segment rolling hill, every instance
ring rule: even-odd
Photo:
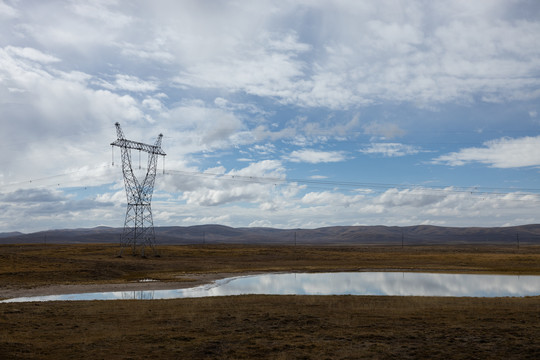
[[[540,224],[522,225],[523,226],[485,228],[481,227],[446,227],[423,225],[401,227],[395,226],[338,226],[313,229],[238,228],[234,228],[221,225],[201,225],[185,227],[176,226],[168,227],[155,227],[157,244],[213,244],[217,243],[240,244],[306,244],[321,245],[390,244],[401,245],[402,241],[405,245],[438,244],[517,244],[518,240],[520,244],[540,244]],[[52,230],[25,234],[16,232],[0,234],[0,243],[119,243],[122,230],[121,228],[97,227],[95,228]]]

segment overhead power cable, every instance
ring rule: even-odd
[[[417,184],[340,181],[325,179],[292,178],[269,176],[256,176],[207,172],[187,171],[183,170],[167,169],[164,174],[158,173],[157,176],[173,176],[204,177],[219,181],[231,181],[274,185],[297,184],[306,184],[309,188],[326,190],[330,189],[369,190],[378,189],[382,191],[391,189],[415,191],[430,191],[436,194],[447,193],[468,194],[478,196],[506,196],[510,195],[538,197],[540,202],[540,188],[519,188],[474,186],[466,187],[459,187],[451,185],[436,185],[428,186]],[[102,165],[91,168],[78,170],[37,178],[5,184],[2,188],[33,184],[42,187],[48,185],[37,185],[54,179],[54,187],[69,187],[68,184],[75,183],[83,187],[87,187],[77,179],[65,181],[56,180],[85,172],[85,180],[97,180],[106,174],[95,175],[97,170],[112,166],[110,165]],[[512,201],[517,200],[522,201],[522,199],[507,199]],[[143,166],[142,171],[146,170]]]
[[[379,183],[369,182],[335,181],[331,180],[319,179],[286,178],[274,177],[264,177],[243,175],[203,172],[194,172],[179,170],[172,170],[168,169],[165,174],[186,176],[209,177],[218,180],[226,180],[273,184],[298,183],[312,185],[325,185],[337,187],[354,188],[374,188],[406,190],[412,190],[416,189],[463,193],[505,195],[519,193],[525,195],[540,195],[540,188],[516,188],[486,187],[475,186],[467,187],[458,187],[450,185],[441,185],[427,186],[416,184]]]
[[[97,170],[110,167],[110,165],[106,164],[108,165],[103,165],[90,168],[76,170],[62,173],[58,174],[25,180],[9,183],[2,185],[3,188],[8,187],[13,187],[23,185],[34,184],[38,184],[49,180],[62,178],[66,177],[70,177],[74,175],[86,172],[90,172],[90,173],[94,172],[94,176],[87,176],[87,173],[85,176],[86,179],[94,179],[98,176],[95,175],[95,170]],[[55,184],[60,185],[64,185],[68,183],[76,181],[76,182],[80,182],[80,180],[72,180],[68,182],[64,181],[58,182],[55,181]]]

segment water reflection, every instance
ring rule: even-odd
[[[155,291],[151,290],[152,291],[126,291],[120,292],[121,298],[121,299],[126,300],[153,300]]]
[[[540,295],[540,276],[520,276],[453,274],[387,272],[342,272],[340,273],[296,273],[268,274],[238,277],[223,279],[207,285],[187,289],[96,293],[61,295],[10,299],[3,302],[70,300],[99,300],[132,299],[142,300],[254,294],[299,295],[367,295],[420,296],[496,297],[515,296],[533,296]]]

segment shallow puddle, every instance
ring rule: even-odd
[[[400,272],[337,272],[333,273],[279,273],[243,276],[223,279],[209,284],[192,288],[171,290],[135,291],[126,291],[57,295],[8,299],[2,302],[51,301],[138,299],[144,300],[256,294],[281,295],[372,295],[395,296],[445,296],[468,297],[519,297],[540,295],[540,276],[481,275],[473,274],[423,273]]]

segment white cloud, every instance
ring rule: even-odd
[[[154,60],[159,62],[168,63],[173,63],[175,59],[174,55],[166,51],[160,50],[153,50],[158,47],[154,44],[146,46],[139,46],[131,44],[123,44],[119,46],[123,49],[121,51],[123,55],[130,57],[134,56],[143,60]]]
[[[388,224],[405,226],[424,223],[449,226],[476,226],[479,220],[488,226],[502,226],[508,217],[513,219],[508,223],[513,225],[522,223],[518,219],[527,218],[528,214],[538,208],[538,195],[512,193],[505,195],[476,194],[452,188],[439,189],[421,188],[399,189],[391,188],[381,192],[369,192],[359,195],[329,191],[309,192],[301,200],[302,207],[295,209],[293,218],[289,219],[291,224],[296,222],[303,224],[311,222],[313,227],[340,224],[348,225],[353,224]],[[339,214],[339,220],[332,215]]]
[[[261,215],[274,226],[287,228],[302,227],[319,227],[340,224],[345,225],[386,224],[403,226],[421,224],[427,224],[451,226],[477,226],[479,220],[488,226],[500,226],[504,223],[513,225],[523,223],[518,219],[527,218],[531,211],[539,208],[537,195],[513,193],[504,196],[487,194],[477,195],[451,188],[441,189],[418,188],[410,189],[396,189],[392,188],[382,192],[366,192],[362,194],[347,194],[329,190],[309,192],[298,200],[290,199],[295,202],[296,206],[289,205],[283,209]]]
[[[399,143],[373,143],[368,146],[358,151],[362,153],[367,154],[379,154],[386,157],[397,157],[416,154],[420,152],[418,148],[413,146]]]
[[[530,214],[540,210],[537,194],[511,193],[504,195],[471,192],[450,187],[443,189],[417,188],[400,189],[390,188],[381,192],[380,189],[365,189],[360,193],[354,191],[350,193],[331,190],[310,190],[284,181],[284,171],[280,162],[267,161],[254,164],[240,170],[228,171],[223,167],[207,169],[206,173],[219,175],[198,175],[188,172],[184,175],[167,175],[158,179],[158,194],[163,194],[163,189],[172,186],[184,189],[182,197],[177,200],[169,196],[156,195],[153,207],[157,226],[167,225],[217,223],[233,226],[265,226],[285,228],[312,228],[335,225],[356,225],[369,224],[404,225],[428,224],[454,226],[477,226],[480,221],[485,226],[515,225],[523,223],[524,219],[531,219]],[[65,227],[82,216],[87,227],[99,224],[118,226],[123,219],[125,195],[123,191],[114,190],[83,201],[72,200],[60,191],[31,189],[4,194],[0,198],[0,207],[8,218],[18,219],[33,218],[31,225],[23,220],[14,223],[22,231],[44,228],[52,221]],[[263,182],[254,178],[259,176],[282,178],[281,182]],[[12,226],[0,220],[3,229]]]
[[[108,134],[112,135],[114,121],[130,121],[142,118],[142,113],[136,100],[128,95],[119,95],[107,90],[95,90],[89,87],[88,83],[91,76],[81,72],[65,72],[54,68],[54,64],[60,64],[40,52],[0,48],[0,95],[4,101],[1,106],[6,122],[2,122],[3,130],[0,134],[1,143],[12,145],[6,148],[6,161],[3,161],[3,173],[9,180],[1,179],[5,183],[9,183],[66,172],[66,169],[75,169],[84,166],[96,166],[106,161],[101,155],[101,148],[96,148]],[[47,67],[42,66],[45,60]]]
[[[153,91],[157,90],[157,84],[152,81],[145,81],[135,76],[125,75],[121,74],[117,74],[116,77],[115,83],[118,89],[137,92],[144,92]]]
[[[359,123],[359,117],[357,114],[349,118],[337,118],[332,115],[322,118],[315,116],[311,117],[303,116],[298,116],[286,122],[283,127],[277,130],[273,129],[279,127],[274,124],[269,125],[262,123],[251,130],[251,133],[257,141],[272,140],[270,141],[282,140],[286,143],[299,147],[310,147],[316,144],[325,143],[332,141],[340,141],[356,137],[360,134],[357,130]]]
[[[324,151],[309,149],[300,150],[294,151],[288,156],[284,157],[284,158],[292,162],[303,162],[315,164],[317,163],[340,162],[345,160],[346,158],[344,153],[340,151]]]
[[[47,189],[31,188],[22,190],[0,194],[0,208],[5,216],[0,221],[0,228],[16,228],[22,231],[33,231],[47,229],[51,229],[51,221],[53,221],[55,228],[73,228],[72,224],[75,218],[84,221],[91,221],[85,225],[91,225],[93,219],[101,219],[100,221],[106,220],[110,216],[109,212],[116,205],[111,202],[89,198],[83,199],[73,199],[62,191]]]
[[[123,13],[119,8],[117,12],[112,8],[119,4],[117,1],[79,1],[70,3],[70,7],[76,15],[89,19],[91,21],[95,21],[99,24],[114,27],[122,27],[127,25],[133,21],[132,17]]]
[[[115,183],[117,188],[100,191],[96,199],[118,198],[121,171],[95,170],[110,161],[109,143],[114,139],[114,122],[121,121],[129,139],[150,142],[163,130],[168,167],[196,173],[203,167],[221,175],[167,175],[157,185],[164,194],[157,211],[166,221],[223,221],[230,225],[260,224],[289,227],[360,223],[410,224],[423,222],[464,224],[468,222],[510,224],[539,212],[528,199],[514,195],[525,210],[497,198],[478,202],[453,192],[433,193],[425,189],[393,190],[378,195],[376,189],[355,190],[353,195],[330,190],[319,193],[286,182],[286,162],[322,163],[343,162],[340,171],[358,171],[349,167],[345,141],[372,142],[360,152],[390,157],[416,154],[423,150],[390,139],[411,136],[444,129],[458,117],[432,110],[459,111],[460,120],[477,111],[488,120],[492,116],[476,105],[482,101],[491,110],[504,103],[506,110],[494,120],[469,126],[497,132],[500,122],[516,124],[516,131],[533,133],[538,116],[534,105],[540,97],[540,36],[539,7],[527,1],[457,1],[446,3],[418,1],[396,2],[392,0],[362,1],[280,1],[200,2],[98,1],[68,1],[0,2],[0,108],[3,118],[0,139],[5,148],[1,162],[0,184],[19,183],[6,191],[32,187],[21,182],[35,177],[77,172],[39,184],[59,189],[68,180],[71,185]],[[500,168],[538,166],[538,136],[516,139],[504,138],[437,157],[432,162],[456,166],[477,162]],[[85,221],[123,218],[122,210],[118,213],[96,205],[96,211],[84,210]],[[275,163],[253,162],[261,158],[271,159],[285,152],[283,145],[299,149]],[[6,220],[16,219],[18,202],[4,202]],[[36,224],[54,223],[54,216],[36,210]],[[275,177],[277,184],[239,180],[245,177]],[[56,204],[63,217],[60,223],[69,226],[71,217]],[[38,200],[41,193],[25,194]]]
[[[272,160],[266,160],[258,162],[250,163],[247,167],[237,170],[226,171],[224,167],[206,169],[202,175],[198,170],[182,172],[172,172],[173,176],[165,179],[168,183],[164,186],[169,190],[182,191],[182,200],[189,204],[196,204],[202,206],[216,206],[239,202],[270,204],[275,202],[287,188],[276,190],[275,185],[284,182],[284,169],[280,161]]]
[[[151,61],[165,61],[167,70],[177,82],[191,88],[210,88],[274,98],[282,103],[304,106],[322,106],[338,109],[362,106],[387,100],[411,102],[424,106],[434,103],[470,101],[477,92],[481,98],[501,101],[524,96],[540,96],[530,90],[539,87],[534,75],[538,68],[537,24],[533,22],[514,22],[504,16],[515,6],[501,1],[488,6],[472,7],[460,2],[446,7],[409,2],[396,12],[391,2],[382,4],[345,2],[330,5],[326,3],[272,3],[263,1],[256,4],[222,4],[214,9],[195,4],[139,4],[140,9],[123,7],[121,2],[74,3],[67,7],[48,9],[55,4],[37,7],[36,13],[47,11],[55,15],[49,21],[27,14],[32,25],[26,24],[26,36],[33,36],[49,48],[65,51],[66,45],[73,44],[83,53],[85,47],[89,53],[99,50],[108,54],[114,49],[124,55],[123,61],[129,62],[132,55]],[[289,19],[299,11],[318,28],[325,28],[324,32],[309,32]],[[438,21],[421,21],[428,16]],[[138,30],[142,22],[145,32]],[[251,31],[255,25],[261,31]]]
[[[78,57],[79,61],[87,61],[86,57],[90,54],[95,54],[99,51],[99,62],[104,62],[105,54],[110,53],[106,49],[116,45],[119,39],[125,36],[138,25],[131,13],[125,11],[126,7],[120,1],[71,1],[67,2],[40,2],[29,4],[20,1],[15,5],[19,13],[18,21],[12,29],[18,37],[29,39],[47,49],[52,49],[57,53]],[[97,61],[94,66],[98,65]]]
[[[165,108],[163,104],[159,99],[155,98],[147,98],[142,101],[142,105],[148,109],[152,111],[159,112],[163,111]]]
[[[247,226],[252,227],[272,227],[272,223],[270,221],[266,220],[256,220],[252,222]]]
[[[28,47],[20,48],[22,47],[6,46],[5,51],[12,55],[14,55],[30,60],[43,63],[51,63],[61,61],[58,58],[51,55],[46,54],[36,49]]]
[[[277,149],[275,145],[271,143],[266,143],[268,144],[259,145],[257,144],[253,146],[250,150],[252,152],[258,153],[260,155],[267,155],[275,153]]]
[[[488,141],[484,143],[484,147],[475,147],[462,149],[458,152],[454,152],[434,158],[432,163],[439,164],[444,164],[452,166],[460,166],[476,162],[488,165],[497,168],[511,168],[533,166],[540,166],[540,136],[532,137],[527,137],[518,138],[504,138]]]
[[[262,46],[257,42],[250,44],[236,43],[237,52],[226,57],[220,57],[219,59],[191,65],[181,74],[174,79],[177,84],[197,88],[219,88],[231,91],[239,91],[254,95],[266,97],[274,97],[286,103],[293,101],[298,92],[305,88],[303,81],[298,81],[303,74],[303,62],[298,59],[296,53],[289,50],[285,51],[275,46],[276,39],[269,47],[268,40],[264,38],[260,40],[266,47]],[[286,42],[290,42],[289,37]]]
[[[18,15],[18,11],[14,8],[10,6],[3,1],[0,1],[0,17],[8,18],[16,18]]]
[[[156,81],[146,81],[139,78],[135,76],[122,74],[116,74],[115,79],[113,83],[103,80],[96,82],[96,84],[113,91],[120,90],[128,91],[133,92],[152,92],[158,90],[158,85]]]
[[[217,216],[211,216],[195,217],[189,216],[184,218],[183,221],[187,226],[197,225],[212,224],[225,224],[230,223],[231,217],[230,215],[219,215]]]
[[[374,200],[378,204],[382,204],[389,207],[399,207],[408,206],[418,208],[423,208],[444,201],[448,196],[448,191],[436,191],[429,189],[408,189],[400,190],[392,188],[387,190],[377,198]],[[451,191],[453,189],[446,189]]]
[[[539,45],[540,23],[515,17],[518,10],[525,5],[520,2],[493,2],[489,5],[471,6],[465,2],[457,2],[449,6],[411,1],[396,7],[392,0],[370,2],[278,2],[265,1],[215,4],[211,7],[195,3],[155,3],[140,2],[133,6],[123,6],[124,2],[74,2],[65,7],[60,3],[33,4],[31,9],[22,3],[15,3],[12,7],[2,3],[3,13],[19,14],[15,28],[21,38],[30,38],[56,54],[77,55],[82,65],[97,67],[90,54],[105,55],[101,69],[111,60],[116,68],[121,61],[137,67],[158,62],[167,77],[190,89],[215,89],[272,98],[283,104],[307,107],[327,107],[333,109],[356,108],[385,101],[406,102],[425,107],[443,103],[470,102],[483,98],[487,101],[505,101],[538,98]],[[301,15],[303,21],[291,21]]]
[[[352,205],[358,203],[364,199],[364,195],[358,195],[352,196],[344,194],[331,192],[329,191],[322,192],[310,192],[303,196],[301,200],[302,204],[317,205],[325,205],[330,204],[333,206],[341,206],[348,207]]]
[[[211,151],[226,148],[237,145],[253,142],[253,137],[247,131],[246,127],[242,120],[237,116],[234,113],[211,106],[207,106],[203,101],[196,100],[194,101],[187,101],[171,109],[165,114],[161,120],[161,126],[165,126],[173,131],[167,135],[175,139],[177,145],[174,149],[182,154],[204,151]]]

